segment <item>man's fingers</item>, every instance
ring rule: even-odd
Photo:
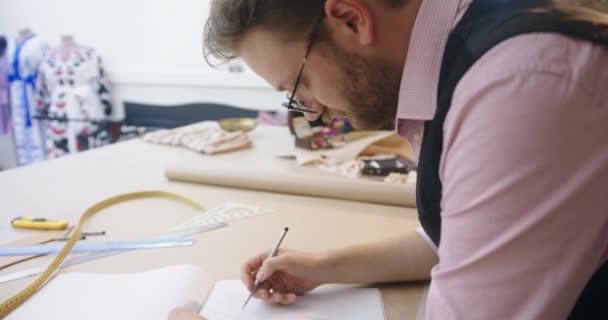
[[[243,273],[242,275],[241,273],[241,279],[249,291],[253,290],[254,281],[251,275]]]
[[[248,272],[244,272],[244,269],[240,276],[241,280],[243,283],[248,289],[250,292],[253,288],[254,280],[254,274]]]
[[[296,298],[295,294],[291,293],[287,294],[278,292],[273,292],[271,295],[272,302],[280,304],[285,304],[285,305],[289,304],[293,304],[295,302]]]
[[[260,289],[255,292],[254,297],[255,297],[264,301],[266,301],[269,299],[270,295],[269,290],[265,288],[261,289]]]
[[[271,277],[277,270],[287,270],[290,265],[292,265],[292,260],[289,254],[281,255],[267,259],[263,262],[256,275],[256,279],[259,281],[265,281]]]
[[[288,304],[292,304],[296,302],[297,297],[295,293],[290,293],[286,295],[286,299]]]
[[[292,293],[272,292],[266,285],[255,292],[254,297],[263,301],[267,303],[280,304],[284,304],[286,305],[295,303],[296,299],[296,294]]]
[[[264,261],[268,255],[268,251],[263,253],[259,254],[252,258],[247,261],[243,266],[241,270],[242,273],[252,274],[253,272],[257,271]]]
[[[258,255],[245,262],[241,268],[241,279],[248,289],[251,291],[253,287],[253,284],[255,279],[255,275],[258,270],[268,255],[268,252],[264,252]]]
[[[265,295],[269,297],[270,295],[270,285],[268,282],[264,282],[260,284],[254,295],[256,298],[263,299],[263,298]]]
[[[271,296],[272,302],[277,303],[282,303],[283,301],[283,294],[276,292],[275,292],[271,294]]]

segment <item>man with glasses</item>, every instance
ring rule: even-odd
[[[205,34],[205,56],[228,60],[239,57],[277,90],[290,92],[287,108],[304,113],[308,120],[338,116],[348,118],[356,129],[394,129],[414,147],[419,163],[417,200],[422,229],[383,241],[317,253],[286,250],[268,260],[264,252],[248,260],[242,268],[242,281],[251,289],[256,278],[264,283],[254,296],[269,303],[293,304],[299,296],[324,283],[372,283],[431,279],[426,316],[430,319],[607,319],[607,311],[601,304],[604,289],[608,289],[606,261],[608,257],[608,54],[608,10],[603,0],[306,0],[213,0]]]

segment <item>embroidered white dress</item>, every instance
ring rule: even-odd
[[[102,143],[96,139],[96,133],[103,129],[96,122],[107,118],[112,112],[108,83],[100,58],[93,49],[75,46],[54,48],[50,51],[40,67],[40,72],[38,80],[38,102],[42,107],[44,113],[51,119],[47,124],[47,149],[49,158],[55,158],[66,154],[73,153],[94,147]]]

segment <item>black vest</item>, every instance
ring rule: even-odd
[[[425,122],[423,139],[420,152],[418,171],[417,204],[421,225],[435,244],[440,245],[442,184],[439,177],[439,166],[443,144],[443,126],[451,105],[453,93],[459,81],[474,63],[489,50],[501,42],[517,35],[536,32],[551,32],[608,46],[608,27],[570,19],[560,12],[550,9],[550,0],[474,0],[463,17],[450,34],[444,54],[440,76],[438,91],[438,103],[436,113],[433,119]],[[602,300],[608,301],[608,264],[604,264],[589,281],[570,316],[570,319],[608,319],[608,308],[601,306]],[[602,293],[606,298],[602,299]]]

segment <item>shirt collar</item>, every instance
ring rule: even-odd
[[[466,3],[467,8],[472,0],[423,0],[418,12],[412,33],[401,83],[399,97],[397,115],[397,119],[428,120],[433,119],[436,109],[438,84],[445,47],[451,30],[455,24],[458,14],[462,9],[461,2]]]

